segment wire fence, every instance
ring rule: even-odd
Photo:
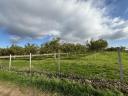
[[[118,52],[91,52],[84,54],[59,53],[43,54],[38,54],[34,55],[30,53],[29,55],[15,55],[15,56],[10,54],[10,56],[0,56],[0,69],[3,70],[13,71],[20,72],[25,72],[43,74],[49,74],[56,75],[61,77],[84,78],[91,78],[110,79],[119,80],[120,78],[121,82],[123,80],[128,80],[128,57],[128,53],[126,52],[121,52],[120,48],[119,50],[118,48]]]

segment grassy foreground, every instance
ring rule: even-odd
[[[118,80],[119,82],[120,76],[117,52],[99,52],[101,53],[97,53],[77,54],[73,54],[61,56],[60,61],[60,72],[67,75],[71,75],[67,78],[62,78],[54,76],[47,76],[47,74],[39,75],[40,74],[35,74],[30,76],[30,74],[18,74],[13,71],[11,72],[3,70],[0,71],[0,80],[3,81],[7,81],[15,83],[19,85],[26,86],[34,87],[42,91],[48,92],[51,93],[55,93],[55,96],[122,96],[126,95],[127,96],[128,90],[127,91],[128,69],[128,53],[124,52],[122,54],[122,58],[124,70],[124,79],[126,86],[122,88],[117,88],[117,86],[120,87],[120,84],[115,84],[115,85],[107,83],[98,83],[102,81],[100,81],[92,83],[87,79],[109,80]],[[53,73],[59,72],[58,69],[58,60],[53,57],[33,57],[32,60],[32,70],[41,72],[45,71],[49,73]],[[29,70],[29,58],[18,58],[12,60],[12,70],[20,71],[24,71]],[[0,62],[1,69],[3,68],[8,69],[8,64],[9,60],[7,59],[1,59]],[[80,80],[80,81],[76,79],[80,78],[78,77],[87,78],[84,82]],[[74,76],[79,76],[75,79]]]
[[[81,84],[77,82],[73,81],[66,80],[66,79],[50,78],[46,77],[45,75],[41,77],[31,76],[19,75],[13,72],[3,71],[5,72],[0,71],[0,80],[6,82],[4,81],[8,81],[19,85],[23,87],[23,86],[26,87],[33,87],[37,89],[42,90],[44,92],[56,93],[56,95],[55,96],[124,96],[123,93],[120,92],[116,89],[109,89],[105,88],[99,89],[101,88],[95,88],[89,84]],[[51,95],[53,96],[55,95]]]
[[[73,54],[66,56],[61,56],[60,63],[60,70],[62,73],[69,74],[77,75],[82,76],[89,78],[96,78],[111,79],[115,79],[119,80],[120,78],[120,74],[118,61],[118,57],[117,52],[102,52],[100,53],[89,53],[80,55],[76,54],[77,55]],[[40,71],[57,72],[58,72],[58,61],[53,58],[55,57],[41,57],[35,58],[36,57],[32,58],[32,70]],[[17,59],[13,59],[12,62],[12,69],[19,70],[29,70],[29,58],[25,58],[19,59],[19,58]],[[128,80],[128,53],[124,52],[126,53],[122,53],[122,58],[124,70],[124,79],[127,80]],[[0,66],[4,66],[4,67],[8,68],[8,65],[9,61],[10,60],[0,59]]]

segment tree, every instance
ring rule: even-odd
[[[23,55],[24,53],[24,48],[16,45],[12,45],[8,50],[9,50],[9,54],[16,55]]]
[[[61,44],[61,48],[62,52],[67,53],[85,53],[86,51],[86,46],[78,43],[79,44],[69,43],[63,43],[65,44]]]
[[[81,44],[76,44],[75,47],[76,47],[75,50],[77,53],[85,53],[86,51],[86,46]]]
[[[93,38],[89,43],[88,41],[86,45],[88,50],[91,51],[97,51],[104,50],[108,45],[107,41],[102,39],[97,40],[93,40]]]
[[[60,42],[59,44],[60,38],[57,38],[45,44],[42,44],[40,50],[40,52],[41,54],[46,53],[54,53],[58,52],[58,51],[60,48]]]
[[[75,45],[70,43],[65,43],[61,45],[61,50],[65,53],[73,53],[75,50]]]
[[[9,48],[1,48],[0,51],[0,55],[3,56],[10,55]]]
[[[107,48],[106,51],[117,51],[118,49],[118,47],[109,47],[111,48]],[[126,49],[126,47],[121,46],[120,49],[121,47],[121,51],[125,51]]]
[[[31,54],[29,53],[35,54],[39,53],[38,50],[39,50],[38,46],[37,46],[34,44],[27,43],[29,44],[25,45],[25,49],[24,47],[25,51],[25,54]]]

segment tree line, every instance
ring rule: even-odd
[[[24,55],[32,53],[33,54],[41,54],[48,53],[46,54],[51,53],[57,53],[59,51],[65,53],[86,53],[88,51],[101,51],[105,50],[110,51],[114,51],[118,48],[111,47],[113,48],[107,48],[108,44],[108,42],[107,41],[102,39],[94,40],[93,39],[89,41],[88,40],[85,44],[81,44],[77,43],[78,44],[70,43],[60,43],[60,39],[59,38],[55,38],[57,39],[54,39],[51,41],[44,44],[42,44],[39,46],[38,46],[35,44],[31,44],[29,43],[27,44],[23,47],[16,45],[12,44],[10,47],[4,48],[0,48],[0,55],[2,56],[11,55],[9,54],[16,55]],[[124,47],[123,48],[124,50]]]

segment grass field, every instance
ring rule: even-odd
[[[69,74],[74,74],[87,77],[93,77],[95,76],[100,78],[111,79],[119,79],[119,70],[118,57],[117,52],[103,52],[101,53],[90,53],[82,55],[74,55],[74,54],[67,56],[61,56],[60,63],[60,70],[62,73]],[[56,60],[52,57],[37,57],[32,59],[32,70],[45,71],[43,70],[50,72],[57,72],[58,70],[58,61]],[[20,70],[29,70],[29,58],[22,58],[21,60],[17,59],[13,59],[12,61],[12,65],[13,69]],[[122,53],[122,61],[124,69],[124,77],[127,81],[128,77],[128,53]],[[5,67],[8,68],[8,66],[9,60],[7,60],[3,59],[5,60],[0,60],[0,65]]]
[[[90,79],[95,79],[114,80],[119,80],[120,78],[119,66],[118,61],[118,57],[117,52],[102,52],[98,53],[97,51],[97,53],[77,54],[73,54],[61,56],[60,61],[60,72],[64,74],[69,75],[79,76],[83,78]],[[62,80],[56,77],[47,77],[46,74],[39,76],[41,77],[34,75],[32,77],[32,83],[30,84],[29,81],[31,81],[29,77],[25,75],[20,75],[12,72],[4,71],[6,72],[1,71],[0,74],[1,79],[4,80],[10,81],[19,82],[24,85],[24,84],[28,84],[29,85],[33,84],[37,86],[36,87],[40,89],[40,88],[46,91],[56,91],[54,92],[58,94],[63,93],[59,96],[65,95],[63,96],[123,96],[120,89],[118,88],[111,88],[111,89],[103,87],[103,89],[98,86],[92,86],[92,84],[89,84],[88,86],[88,81],[83,85],[78,81],[66,79]],[[58,60],[54,60],[56,59],[53,57],[48,57],[44,56],[46,57],[33,57],[32,60],[32,70],[34,71],[38,71],[40,72],[45,71],[50,73],[54,73],[58,72]],[[12,70],[14,69],[18,71],[22,71],[29,70],[29,58],[17,58],[12,60]],[[128,76],[128,53],[124,52],[122,54],[122,61],[124,69],[124,80],[127,84]],[[8,64],[9,60],[7,59],[1,59],[0,62],[0,66],[7,68],[8,68]],[[10,77],[9,73],[13,75]],[[128,93],[128,90],[124,90],[127,91]],[[125,94],[127,94],[126,91]]]

